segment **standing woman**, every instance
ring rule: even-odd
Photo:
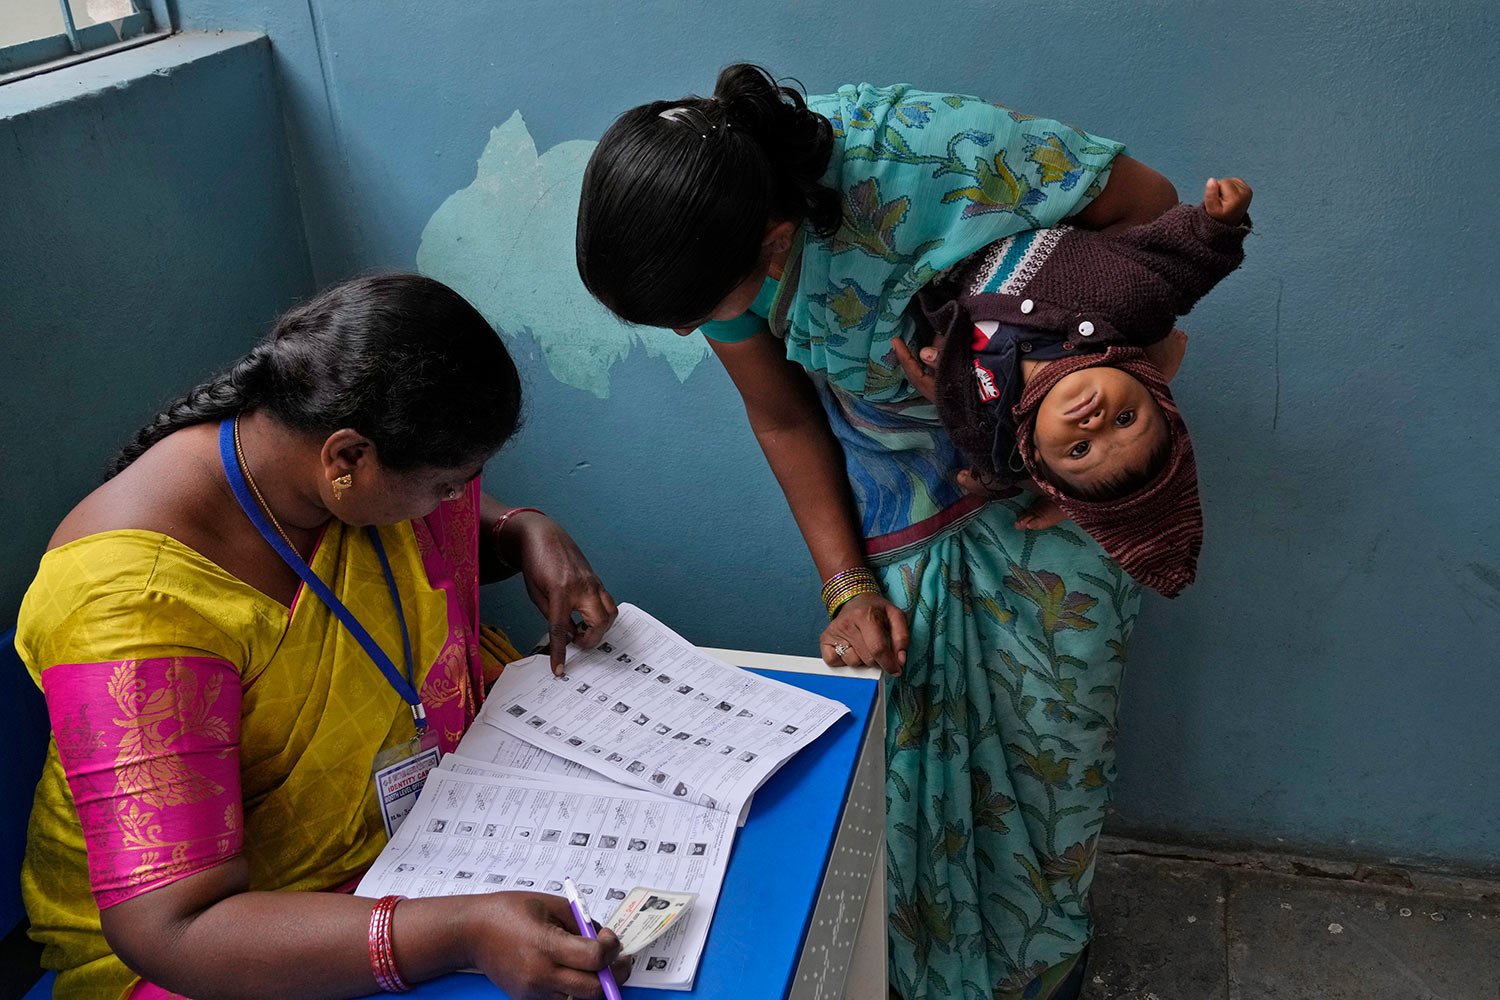
[[[911,343],[914,326],[906,305],[936,274],[1014,233],[1063,221],[1099,229],[1148,221],[1177,201],[1170,182],[1123,154],[1120,144],[970,97],[864,85],[805,100],[758,67],[741,64],[721,72],[712,97],[655,102],[626,112],[602,138],[585,175],[576,246],[580,275],[593,294],[625,321],[706,334],[743,398],[747,415],[815,561],[831,621],[819,642],[830,665],[879,665],[887,674],[887,843],[891,989],[902,1000],[968,996],[1058,998],[1076,996],[1091,928],[1086,899],[1111,779],[1119,685],[1140,592],[1092,540],[1070,524],[1032,533],[1015,527],[1025,501],[969,494],[954,481],[961,462],[930,404],[907,379],[894,342]]]
[[[21,884],[34,938],[44,945],[43,964],[58,971],[55,996],[96,998],[341,997],[391,989],[457,969],[477,968],[517,998],[601,996],[597,970],[619,956],[613,933],[581,938],[562,897],[518,892],[376,903],[347,895],[388,839],[371,774],[431,746],[451,751],[477,713],[485,682],[478,617],[478,583],[518,571],[552,625],[555,670],[580,613],[579,644],[597,643],[615,616],[614,603],[567,534],[535,510],[505,507],[480,492],[479,471],[518,427],[521,397],[516,368],[486,320],[451,288],[417,275],[389,275],[348,281],[291,310],[248,355],[164,408],[119,455],[109,480],[82,501],[58,526],[20,610],[16,648],[45,695],[54,736],[32,811]]]

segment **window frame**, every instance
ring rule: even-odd
[[[133,0],[135,12],[116,22],[105,22],[77,28],[71,10],[72,0],[58,0],[65,26],[65,32],[0,47],[0,86],[57,69],[87,61],[169,37],[173,33],[169,0]]]

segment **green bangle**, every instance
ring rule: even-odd
[[[833,620],[844,604],[859,596],[872,593],[880,593],[879,585],[858,585],[841,594],[836,600],[828,604],[829,619]]]
[[[881,589],[877,577],[867,566],[857,566],[834,574],[822,587],[822,598],[830,619],[834,617],[840,608],[852,598],[868,593],[879,593]]]

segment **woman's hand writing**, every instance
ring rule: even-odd
[[[632,960],[621,955],[619,941],[612,930],[599,930],[597,942],[579,936],[569,904],[560,896],[539,893],[507,892],[468,897],[475,904],[466,921],[470,964],[517,1000],[554,1000],[566,996],[587,1000],[604,996],[597,971],[610,965],[617,980],[623,982],[629,975]]]

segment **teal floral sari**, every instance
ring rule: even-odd
[[[887,885],[890,984],[901,1000],[1048,998],[1087,944],[1092,930],[1086,902],[1097,840],[1115,773],[1116,714],[1124,665],[1139,606],[1139,589],[1094,541],[1068,522],[1042,532],[1018,531],[1013,521],[1033,498],[1022,494],[1006,501],[957,498],[927,519],[865,541],[887,596],[907,613],[912,638],[904,673],[887,681]],[[829,422],[844,447],[849,476],[868,526],[904,508],[893,498],[912,495],[904,483],[957,460],[929,405],[862,402],[818,379]],[[923,490],[924,502],[952,488],[936,482]]]
[[[766,316],[772,331],[813,378],[844,454],[870,557],[889,597],[909,614],[912,636],[905,673],[887,684],[887,830],[890,984],[902,1000],[1048,998],[1069,973],[1092,933],[1086,900],[1114,767],[1115,722],[1126,650],[1137,615],[1140,592],[1098,546],[1069,523],[1041,532],[1019,532],[1012,524],[1028,497],[985,503],[953,485],[961,462],[931,406],[904,378],[888,342],[912,334],[907,304],[936,274],[1003,238],[1073,216],[1102,188],[1119,145],[1054,121],[1026,116],[972,97],[861,85],[808,101],[833,124],[836,145],[824,181],[844,196],[844,224],[831,238],[799,237]]]
[[[789,358],[827,377],[834,387],[873,402],[902,401],[914,395],[889,350],[889,339],[912,330],[905,310],[912,297],[938,273],[991,243],[1025,230],[1051,226],[1082,209],[1102,189],[1111,163],[1124,146],[1063,124],[1030,116],[969,96],[918,91],[906,85],[878,88],[865,84],[807,100],[810,107],[830,120],[836,146],[821,182],[844,195],[843,224],[830,239],[807,237],[796,243],[770,317],[771,329],[786,340]]]
[[[886,593],[910,614],[913,638],[904,674],[887,687],[887,826],[890,983],[903,999],[1045,997],[1068,972],[1092,933],[1086,900],[1114,767],[1115,719],[1127,646],[1137,613],[1140,591],[1092,541],[1068,525],[1038,533],[1017,532],[1011,524],[1023,505],[1010,501],[987,505],[978,515],[882,569]]]

